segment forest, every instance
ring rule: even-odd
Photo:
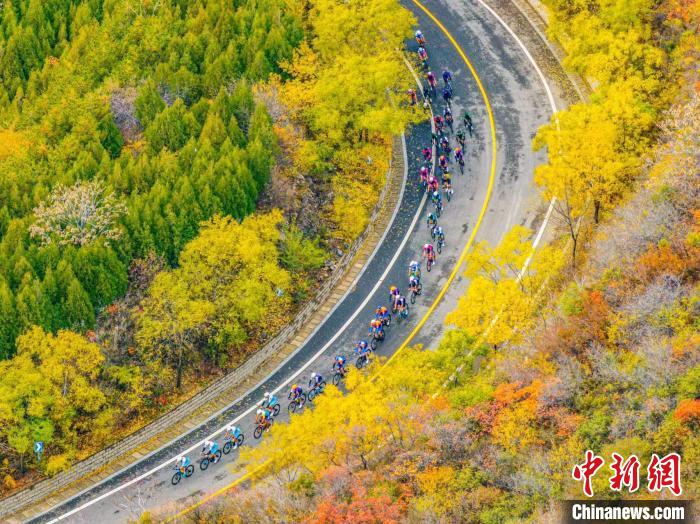
[[[385,178],[392,135],[417,117],[399,105],[408,75],[397,47],[411,31],[413,19],[407,12],[388,23],[375,23],[396,7],[394,0],[377,1],[375,14],[361,23],[373,46],[371,59],[365,58],[369,43],[354,45],[351,27],[336,29],[335,17],[359,18],[356,6],[340,7],[329,1],[215,0],[10,0],[0,10],[0,375],[0,491],[5,493],[59,471],[139,427],[245,359],[285,324],[329,273],[335,257],[364,230]],[[46,443],[45,459],[38,464],[30,449],[38,439]],[[346,71],[373,71],[371,78]],[[353,105],[338,103],[350,95]]]
[[[560,112],[536,134],[533,148],[547,148],[549,160],[535,171],[546,200],[557,197],[555,241],[533,252],[533,232],[516,226],[498,246],[479,243],[467,261],[468,290],[447,320],[448,330],[437,348],[410,347],[400,358],[366,372],[350,371],[346,396],[331,386],[315,402],[317,407],[274,427],[261,445],[243,451],[243,465],[260,477],[250,489],[234,490],[190,515],[193,522],[297,521],[302,522],[488,522],[557,521],[559,499],[581,499],[581,485],[571,477],[572,465],[581,461],[589,448],[602,456],[638,454],[645,469],[651,453],[682,455],[683,498],[693,500],[700,496],[700,302],[698,296],[700,268],[700,155],[700,99],[698,93],[698,3],[674,0],[625,2],[544,0],[550,16],[549,36],[567,50],[565,65],[595,86],[590,99]],[[611,492],[605,474],[593,478],[596,498],[644,498],[647,490]],[[531,255],[531,263],[523,274],[518,270]]]

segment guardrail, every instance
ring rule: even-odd
[[[386,199],[392,176],[392,170],[403,173],[403,157],[396,153],[402,149],[401,139],[394,136],[392,144],[392,154],[383,189],[370,217],[368,225],[363,232],[337,262],[330,276],[319,289],[313,299],[303,307],[292,322],[284,328],[269,342],[234,370],[217,380],[170,411],[116,443],[75,464],[68,470],[46,479],[0,501],[0,518],[19,511],[31,503],[35,503],[103,468],[149,441],[168,428],[186,419],[197,410],[210,402],[226,391],[238,385],[293,338],[296,333],[311,317],[327,299],[336,285],[346,273],[369,234],[375,226]]]

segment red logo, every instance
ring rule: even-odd
[[[593,492],[591,483],[591,479],[599,469],[603,466],[604,462],[603,458],[595,455],[591,450],[586,450],[586,460],[581,464],[575,465],[572,472],[572,475],[575,480],[584,482],[583,493],[589,497],[593,497]]]
[[[647,468],[647,486],[649,492],[659,492],[667,488],[674,496],[680,496],[682,492],[680,479],[681,457],[676,453],[670,453],[662,458],[653,453]],[[613,461],[610,466],[614,474],[609,479],[610,490],[620,492],[625,486],[631,494],[640,488],[640,471],[641,463],[636,455],[632,455],[625,460],[620,454],[613,452],[612,457]],[[605,463],[603,458],[594,454],[592,450],[587,450],[584,462],[573,467],[572,476],[576,481],[583,482],[583,493],[589,497],[593,497],[592,478]]]

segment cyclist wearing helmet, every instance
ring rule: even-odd
[[[361,352],[367,350],[367,349],[371,349],[367,341],[363,340],[360,340],[356,345],[355,351],[357,352]]]
[[[388,308],[382,305],[378,305],[376,309],[375,314],[375,318],[379,320],[384,321],[386,318],[388,314]]]
[[[441,154],[439,158],[439,163],[440,167],[444,169],[446,166],[447,168],[447,161],[448,163],[446,156],[443,154]]]
[[[442,203],[442,197],[439,191],[438,192],[437,190],[432,193],[432,202],[437,205]]]
[[[415,276],[419,278],[420,278],[420,264],[417,260],[412,260],[409,265],[409,276]]]
[[[289,397],[293,400],[300,398],[303,392],[303,389],[299,386],[297,384],[293,384],[291,387]]]
[[[214,463],[218,462],[218,458],[216,454],[218,450],[218,444],[213,441],[208,440],[204,442],[204,446],[202,450],[202,455],[206,457]]]
[[[270,427],[270,422],[271,414],[269,410],[265,409],[258,409],[256,413],[256,424],[266,430]]]
[[[419,173],[422,184],[423,182],[427,183],[428,177],[430,172],[428,168],[426,166],[422,166],[424,167],[421,167]]]
[[[429,229],[432,229],[437,223],[438,219],[434,212],[430,212],[427,218],[427,224]]]
[[[259,406],[264,409],[273,409],[276,404],[278,403],[278,399],[273,395],[269,392],[265,392],[264,397]]]
[[[379,338],[382,336],[384,329],[384,325],[382,321],[376,319],[372,319],[368,332],[369,335],[375,338]]]
[[[176,465],[182,474],[184,474],[186,469],[190,464],[190,460],[189,457],[185,456],[180,456],[176,461]]]
[[[432,149],[428,148],[423,148],[422,151],[422,153],[426,162],[430,162],[432,158]]]
[[[444,232],[442,227],[437,225],[434,231],[436,239],[437,240],[444,242],[445,238]]]
[[[319,374],[314,372],[311,374],[310,387],[313,387],[311,388],[319,387],[322,382],[323,382],[323,377]]]
[[[411,88],[407,90],[407,94],[409,98],[410,105],[416,105],[417,101],[417,95],[415,89]]]
[[[446,85],[450,83],[452,79],[452,77],[451,73],[448,69],[444,68],[442,74],[443,80]]]
[[[429,71],[426,75],[429,85],[433,88],[437,87],[436,86],[436,78],[433,72]]]
[[[420,30],[416,30],[414,35],[417,42],[420,46],[424,46],[426,42],[423,34]]]
[[[337,355],[339,356],[336,356],[332,367],[332,371],[337,371],[343,374],[346,372],[345,367],[346,362],[346,358],[342,355]]]
[[[428,182],[428,187],[429,191],[433,192],[438,190],[439,188],[439,183],[436,177],[432,176],[430,176]],[[447,168],[442,168],[445,169]]]
[[[242,435],[241,431],[239,427],[235,426],[231,423],[232,424],[227,425],[225,430],[224,439],[226,441],[231,441],[235,450],[238,444],[237,440]]]
[[[433,245],[429,243],[425,243],[422,249],[423,253],[423,257],[428,257],[429,259],[432,255],[433,258],[435,254]]]

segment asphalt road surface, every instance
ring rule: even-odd
[[[407,182],[400,205],[386,236],[355,285],[298,352],[250,392],[233,403],[221,416],[182,436],[158,452],[135,462],[132,466],[31,521],[36,522],[62,521],[108,524],[137,518],[142,512],[195,500],[230,483],[236,477],[226,465],[234,462],[238,452],[233,452],[203,473],[195,462],[199,452],[188,453],[196,468],[193,476],[172,487],[171,482],[173,459],[258,403],[265,391],[280,387],[283,412],[276,423],[286,420],[287,391],[290,377],[305,387],[313,371],[321,372],[328,380],[333,357],[343,352],[353,364],[352,350],[357,340],[366,339],[368,324],[378,304],[388,304],[388,286],[394,284],[406,289],[408,263],[420,257],[421,246],[430,240],[425,219],[432,205],[421,206],[422,191],[417,180],[421,159],[420,150],[430,144],[430,127],[427,121],[406,133]],[[532,225],[541,211],[541,202],[533,182],[533,169],[544,157],[532,152],[531,141],[538,127],[549,120],[552,111],[545,89],[532,64],[506,29],[476,0],[426,0],[423,4],[449,31],[475,68],[491,104],[495,124],[496,150],[494,187],[476,238],[496,244],[514,224]],[[445,33],[411,0],[404,0],[404,5],[415,14],[428,43],[429,64],[442,86],[441,72],[446,66],[453,74],[455,129],[463,111],[467,107],[474,121],[474,138],[467,138],[465,174],[461,176],[453,159],[451,166],[454,191],[452,202],[447,202],[440,223],[445,231],[447,244],[430,274],[423,263],[423,294],[411,308],[409,318],[399,324],[394,320],[376,353],[390,357],[423,316],[453,270],[481,212],[487,196],[493,158],[490,124],[484,100],[474,77]],[[444,318],[453,308],[468,283],[458,276],[411,344],[436,345],[444,329]],[[250,412],[238,423],[245,436],[245,445],[253,445],[254,415]],[[439,94],[434,111],[441,114],[444,106]],[[167,462],[167,466],[141,479],[146,473]],[[412,41],[407,45],[413,55],[417,46]],[[317,354],[334,337],[334,341],[321,355]],[[301,375],[294,374],[308,363]],[[389,266],[385,279],[376,286]],[[452,133],[451,146],[456,144]]]

